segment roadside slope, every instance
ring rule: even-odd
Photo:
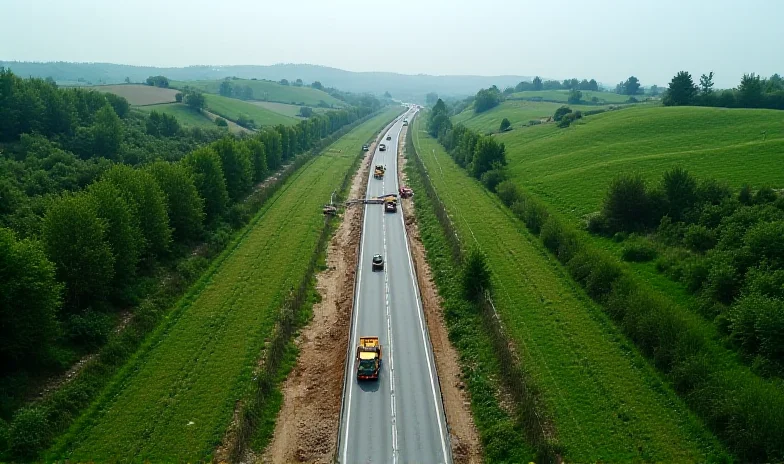
[[[478,244],[487,255],[493,274],[496,303],[500,316],[517,345],[552,416],[562,454],[566,461],[682,461],[702,461],[723,452],[715,438],[703,426],[595,305],[572,282],[561,267],[550,259],[541,245],[527,231],[521,222],[515,219],[476,181],[468,177],[452,160],[438,143],[422,131],[422,117],[415,124],[414,141],[436,189],[446,205],[464,241]]]
[[[164,325],[117,376],[101,397],[75,424],[54,449],[54,456],[79,461],[147,460],[152,461],[196,461],[208,459],[231,419],[236,402],[248,388],[252,370],[270,332],[281,302],[289,290],[301,280],[318,237],[323,220],[320,209],[354,161],[356,151],[347,149],[363,143],[384,121],[394,118],[395,110],[389,110],[354,129],[301,169],[262,210],[218,267],[211,270],[181,301],[169,323]]]

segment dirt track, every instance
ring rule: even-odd
[[[294,462],[331,463],[335,452],[339,423],[344,369],[354,290],[354,280],[362,221],[362,207],[347,208],[340,225],[329,245],[327,255],[327,269],[317,275],[317,287],[323,299],[313,307],[314,318],[302,331],[296,342],[300,350],[297,364],[283,385],[284,401],[276,423],[273,439],[262,457],[262,462]],[[366,156],[352,181],[349,198],[361,197],[366,188],[372,156]],[[368,153],[374,153],[374,143]]]
[[[482,462],[481,444],[470,408],[470,399],[464,389],[458,355],[455,349],[448,340],[448,333],[442,313],[441,302],[428,264],[425,258],[425,252],[414,215],[414,204],[412,199],[403,199],[402,207],[406,214],[406,227],[429,333],[435,356],[435,360],[439,378],[446,417],[449,428],[454,462],[461,464]],[[400,144],[398,155],[398,173],[401,185],[406,185],[407,179],[405,172],[404,144]],[[400,137],[404,139],[408,127],[404,127]]]

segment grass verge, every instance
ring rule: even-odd
[[[272,328],[280,303],[307,266],[310,246],[318,237],[318,224],[322,222],[320,206],[331,192],[329,179],[351,166],[351,156],[328,147],[323,155],[315,158],[282,186],[281,190],[266,203],[253,222],[180,302],[138,352],[113,379],[100,397],[55,445],[48,459],[62,458],[103,461],[128,459],[171,460],[200,460],[211,454],[231,416],[235,403],[249,387],[249,380],[259,352]],[[344,139],[360,145],[383,119],[391,119],[392,113],[385,113],[365,123]]]
[[[569,277],[565,270],[550,258],[546,250],[502,204],[476,181],[468,177],[445,153],[442,147],[422,131],[422,121],[418,117],[413,134],[416,147],[438,193],[444,202],[462,240],[476,243],[487,256],[492,271],[498,312],[512,339],[521,349],[522,359],[540,391],[547,410],[551,411],[562,455],[568,461],[699,461],[726,457],[723,447],[696,417],[692,415],[671,388],[646,361],[603,312]]]

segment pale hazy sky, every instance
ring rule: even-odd
[[[196,64],[241,64],[312,63],[356,71],[387,71],[411,74],[539,75],[556,78],[593,78],[611,85],[633,74],[645,85],[666,84],[678,70],[689,70],[694,76],[713,69],[717,87],[734,87],[744,72],[755,72],[764,76],[784,70],[784,0],[551,0],[394,0],[390,1],[320,0],[210,0],[0,0],[0,60],[107,62],[138,65],[181,66]]]

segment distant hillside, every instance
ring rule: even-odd
[[[321,103],[330,106],[342,107],[346,104],[323,91],[309,87],[299,87],[292,85],[282,85],[278,83],[265,80],[235,79],[237,80],[228,80],[233,87],[242,87],[247,86],[252,89],[252,100],[266,101],[313,106],[317,106]],[[170,81],[170,87],[183,88],[187,86],[201,90],[208,93],[218,94],[223,78],[213,80],[185,81]]]
[[[451,76],[411,75],[383,72],[354,72],[323,66],[304,64],[279,64],[268,66],[242,65],[224,66],[192,66],[181,68],[146,67],[103,63],[81,63],[53,62],[41,63],[0,61],[0,66],[10,68],[19,76],[51,77],[60,83],[111,84],[123,83],[127,77],[132,82],[142,82],[151,75],[163,75],[172,80],[211,80],[234,76],[246,79],[257,78],[277,81],[284,78],[290,81],[301,79],[307,84],[318,80],[325,86],[347,91],[383,94],[386,90],[395,98],[421,101],[428,92],[435,92],[441,95],[463,96],[475,94],[479,89],[495,85],[501,88],[515,85],[522,80],[530,80],[532,76]]]

